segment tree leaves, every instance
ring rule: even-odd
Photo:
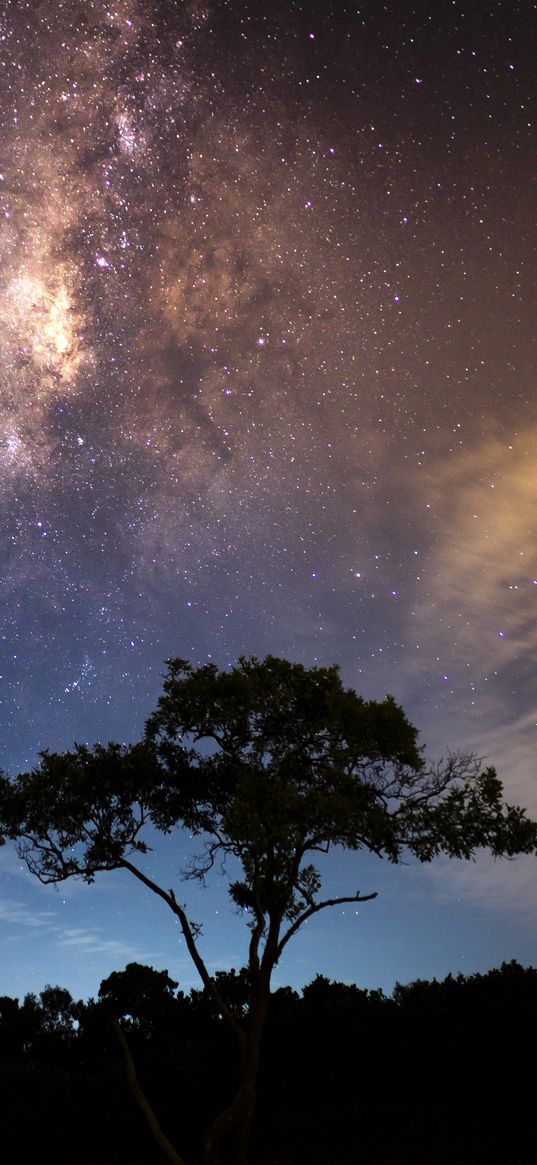
[[[424,862],[441,853],[465,859],[483,845],[499,856],[536,849],[536,828],[522,809],[502,805],[502,785],[493,768],[481,769],[476,757],[455,753],[439,764],[427,766],[416,730],[391,696],[382,701],[367,701],[343,686],[337,667],[309,668],[270,656],[263,660],[243,657],[235,668],[220,672],[213,663],[196,669],[182,658],[169,661],[163,692],[140,744],[79,746],[64,754],[43,753],[38,767],[12,781],[0,776],[0,833],[17,838],[23,856],[41,881],[56,881],[78,874],[90,881],[98,870],[115,868],[148,848],[144,835],[147,824],[165,833],[186,828],[209,839],[209,849],[190,873],[210,868],[218,852],[239,859],[244,874],[229,891],[236,904],[270,913],[275,910],[294,920],[300,907],[319,891],[319,876],[306,855],[338,845],[353,850],[365,848],[396,863],[407,850]]]

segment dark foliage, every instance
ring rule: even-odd
[[[512,962],[486,974],[397,986],[392,997],[318,977],[299,995],[287,987],[273,994],[263,1044],[258,1106],[251,1159],[308,1162],[403,1160],[414,1162],[530,1163],[537,1157],[537,1136],[534,1125],[534,1082],[526,1063],[537,1036],[537,970]],[[98,1000],[76,1005],[62,988],[46,988],[38,998],[0,999],[0,1099],[3,1146],[16,1160],[76,1165],[92,1162],[158,1162],[152,1141],[126,1086],[123,1062],[109,1022],[111,1010],[119,1017],[137,1058],[143,1082],[170,1134],[187,1147],[195,1145],[197,1128],[226,1102],[225,1085],[236,1050],[208,992],[195,990],[186,997],[166,973],[133,964],[102,982]],[[220,973],[220,985],[239,1019],[246,1008],[247,989],[236,972]]]

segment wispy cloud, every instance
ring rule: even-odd
[[[63,928],[55,927],[58,944],[62,947],[73,948],[88,955],[98,955],[126,961],[141,961],[151,958],[155,958],[160,954],[153,949],[143,948],[118,939],[104,937],[100,928]]]
[[[537,625],[534,618],[537,595],[537,524],[535,518],[537,494],[537,430],[509,442],[496,439],[442,466],[437,464],[434,478],[428,481],[425,487],[440,533],[429,571],[429,601],[422,605],[422,616],[435,612],[435,625],[445,633],[448,629],[465,657],[471,657],[477,635],[479,639],[479,659],[495,665],[530,653],[527,628],[531,627],[533,643],[537,642]]]
[[[0,897],[0,922],[5,928],[10,927],[15,934],[30,930],[40,935],[46,933],[49,943],[59,948],[68,948],[88,956],[99,955],[119,962],[134,961],[142,961],[158,958],[160,953],[153,948],[128,942],[119,938],[106,937],[100,927],[64,927],[59,921],[60,913],[51,909],[41,910],[14,899]]]
[[[56,916],[56,912],[49,910],[35,910],[35,908],[29,907],[19,901],[3,898],[0,902],[0,920],[4,923],[36,929],[45,929],[50,930],[53,920]]]
[[[523,916],[534,929],[537,919],[537,896],[535,886],[535,859],[531,856],[518,858],[512,861],[496,860],[484,853],[479,855],[475,862],[457,861],[441,858],[427,867],[426,878],[437,900],[452,901],[458,897],[495,912],[515,913],[519,919]]]
[[[506,731],[510,737],[510,747],[532,739],[537,744],[537,709],[534,701],[537,674],[537,428],[511,440],[497,438],[436,468],[434,477],[423,483],[423,494],[434,515],[437,536],[423,570],[412,616],[412,634],[416,643],[427,643],[428,689],[433,693],[452,690],[476,739],[477,751],[490,753],[490,725],[497,745]],[[408,665],[407,679],[423,675],[424,661],[417,652],[415,662]],[[487,732],[479,741],[480,725],[486,725]]]
[[[537,431],[536,427],[516,437],[498,436],[445,462],[436,461],[434,476],[422,479],[419,502],[430,509],[434,519],[435,539],[421,568],[407,631],[414,650],[404,673],[405,703],[422,709],[432,753],[459,747],[470,749],[498,768],[509,801],[523,804],[537,818],[537,477]],[[459,896],[482,906],[518,912],[536,921],[537,893],[535,858],[522,858],[512,862],[494,861],[484,854],[474,863],[442,861],[433,863],[428,871],[429,884],[435,895]]]

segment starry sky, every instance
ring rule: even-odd
[[[339,663],[345,682],[369,698],[392,692],[416,725],[433,758],[467,747],[497,766],[509,796],[536,811],[537,418],[535,378],[536,237],[535,64],[536,5],[528,0],[270,0],[5,0],[0,13],[0,713],[3,769],[13,773],[32,766],[40,748],[65,749],[77,741],[137,740],[158,697],[166,658],[176,655],[230,667],[240,654],[278,654],[306,665]],[[537,874],[533,860],[391,866],[345,853],[329,859],[323,872],[331,893],[379,890],[376,902],[313,919],[290,947],[275,980],[301,986],[318,972],[390,991],[395,980],[483,970],[511,958],[537,963]],[[165,968],[186,987],[197,982],[171,917],[120,873],[53,891],[32,881],[10,846],[0,852],[1,993],[18,996],[56,982],[87,998],[104,976],[134,959]],[[212,969],[241,965],[245,923],[230,912],[220,877],[204,892],[180,885],[186,843],[155,840],[151,873],[175,884],[204,928],[203,952]]]

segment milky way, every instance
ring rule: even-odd
[[[165,657],[175,654],[229,665],[241,653],[273,651],[301,661],[341,664],[346,681],[372,697],[392,690],[437,750],[465,743],[496,760],[518,795],[537,808],[533,779],[537,539],[534,517],[536,436],[533,323],[535,296],[535,76],[530,5],[503,0],[475,3],[282,3],[22,0],[4,4],[0,21],[0,323],[1,705],[5,768],[31,765],[39,747],[67,747],[76,739],[133,739],[156,700]]]

